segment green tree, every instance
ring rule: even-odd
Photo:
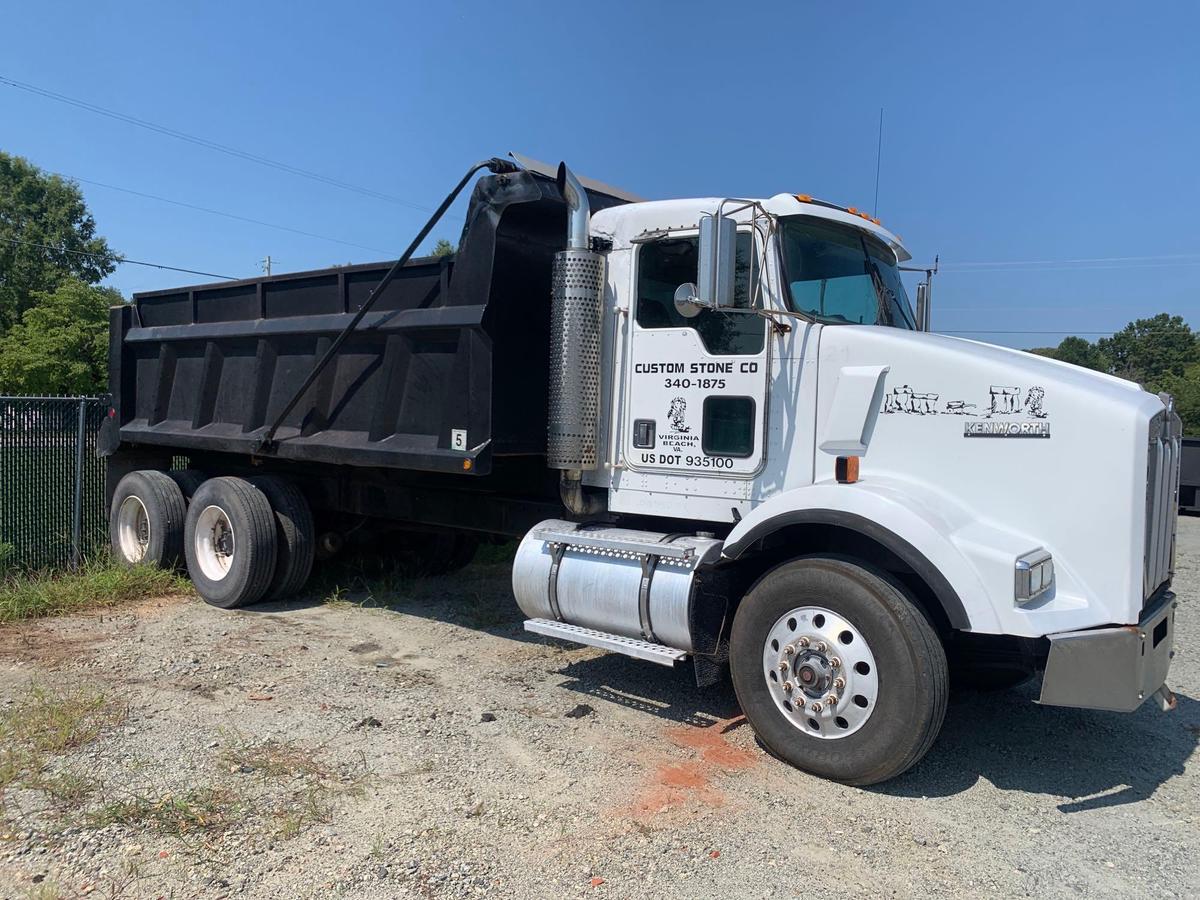
[[[122,303],[122,296],[114,289],[95,287],[74,278],[63,282],[52,292],[35,292],[32,306],[25,311],[19,322],[0,338],[0,392],[20,394],[88,394],[102,392],[107,389],[108,307]]]
[[[1112,374],[1145,384],[1150,384],[1167,375],[1181,376],[1189,365],[1197,360],[1196,336],[1181,317],[1161,313],[1151,318],[1135,320],[1109,338],[1103,338],[1096,342],[1096,350],[1107,359],[1107,370]]]
[[[432,255],[436,257],[453,256],[458,250],[451,241],[443,238],[438,240],[433,250]]]
[[[1108,363],[1098,347],[1087,340],[1077,336],[1068,336],[1061,341],[1055,351],[1055,359],[1098,371],[1107,371]]]
[[[1075,336],[1068,336],[1062,340],[1057,347],[1050,347],[1030,348],[1028,352],[1038,355],[1058,360],[1098,371],[1108,371],[1108,361],[1095,345],[1083,338]]]
[[[1185,434],[1192,435],[1200,434],[1200,363],[1193,363],[1187,367],[1181,375],[1166,375],[1149,389],[1167,392],[1173,396],[1177,412],[1181,417]]]
[[[65,279],[72,278],[93,285],[113,271],[119,257],[112,252],[104,239],[96,236],[96,223],[86,207],[79,187],[74,183],[43,171],[22,158],[0,152],[0,334],[17,323],[39,292],[53,291]]]

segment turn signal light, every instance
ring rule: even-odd
[[[859,457],[850,456],[852,457],[837,457],[835,464],[835,477],[837,482],[844,484],[856,483],[859,478]]]

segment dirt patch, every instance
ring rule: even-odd
[[[77,662],[81,657],[91,653],[95,647],[105,641],[105,636],[97,633],[62,634],[51,623],[39,622],[32,625],[13,625],[0,627],[0,659],[9,664],[37,663],[40,668],[55,669],[68,662]]]
[[[955,695],[942,735],[925,761],[902,779],[867,791],[840,786],[791,770],[759,749],[727,685],[699,691],[690,673],[529,637],[513,614],[505,566],[476,567],[465,573],[461,598],[451,578],[404,584],[371,607],[307,604],[225,612],[192,600],[172,600],[0,630],[0,711],[18,708],[31,680],[102,691],[125,711],[78,744],[68,740],[35,767],[19,760],[0,837],[0,896],[76,896],[85,885],[93,896],[230,898],[504,898],[793,896],[803,871],[803,892],[833,896],[1171,896],[1200,881],[1200,833],[1195,829],[1200,707],[1200,625],[1191,597],[1200,590],[1200,519],[1180,522],[1178,653],[1170,680],[1180,704],[1170,716],[1146,707],[1129,716],[1038,707],[1035,687],[996,695]],[[807,818],[818,840],[795,840],[797,817]],[[1139,866],[1126,866],[1121,856],[1137,851]]]

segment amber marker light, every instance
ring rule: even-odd
[[[835,477],[838,483],[847,484],[856,483],[859,479],[859,457],[851,456],[849,457],[837,457],[835,464]]]
[[[468,471],[472,469],[473,465],[472,460],[468,459],[462,459],[462,467],[464,471]]]
[[[811,195],[805,194],[796,194],[795,197],[798,201],[803,202],[811,202],[813,198]]]

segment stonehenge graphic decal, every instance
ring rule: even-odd
[[[987,419],[1020,416],[1036,419],[1048,419],[1048,414],[1044,409],[1045,397],[1044,387],[1035,385],[1026,389],[1016,386],[990,384],[985,402],[981,404],[961,399],[940,400],[940,393],[918,391],[907,383],[893,388],[885,395],[882,413],[928,416],[937,414],[987,418]]]

